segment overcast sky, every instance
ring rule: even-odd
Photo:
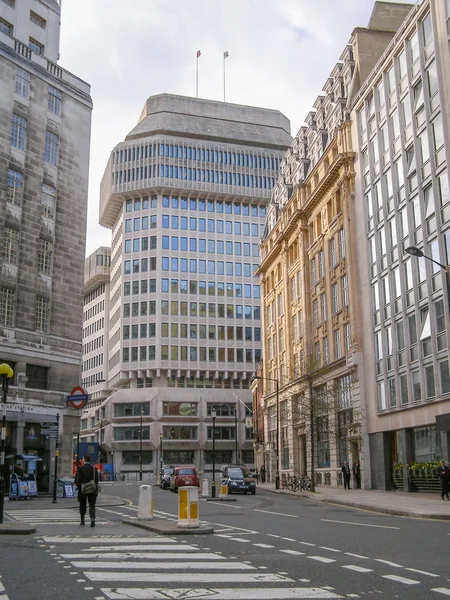
[[[61,58],[60,65],[91,84],[94,106],[92,128],[87,245],[87,255],[101,245],[110,245],[110,231],[98,225],[99,186],[110,152],[136,124],[147,97],[164,92],[195,96],[195,67],[197,50],[202,50],[199,62],[199,97],[217,100],[223,100],[223,52],[228,50],[226,85],[226,99],[230,102],[278,109],[290,119],[292,135],[297,132],[349,39],[353,28],[367,25],[375,0],[62,0]]]

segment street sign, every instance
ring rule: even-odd
[[[49,421],[47,422],[41,422],[41,428],[51,428],[59,426],[57,421]]]
[[[55,429],[41,429],[41,434],[45,435],[52,434],[58,434],[59,436],[59,431],[56,427]]]
[[[71,394],[67,397],[67,401],[71,404],[73,408],[78,409],[83,408],[88,401],[89,397],[85,390],[82,387],[78,386],[72,390]]]

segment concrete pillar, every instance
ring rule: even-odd
[[[440,433],[441,449],[441,454],[443,461],[444,459],[447,464],[449,462],[450,458],[450,432],[448,431],[443,431]]]
[[[17,454],[24,454],[24,434],[25,422],[21,414],[16,423],[15,435],[12,441],[12,446],[16,449],[15,452]]]
[[[410,492],[413,491],[409,478],[409,472],[407,466],[407,464],[411,463],[411,455],[410,430],[406,429],[403,429],[398,432],[399,448],[401,457],[402,455],[403,473],[403,477],[404,491]]]

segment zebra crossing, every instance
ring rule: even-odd
[[[9,520],[23,522],[34,525],[64,525],[69,524],[78,525],[80,521],[80,516],[78,510],[74,509],[62,509],[51,508],[49,509],[40,509],[6,510],[4,513]],[[100,525],[111,524],[107,520],[96,518],[96,524]]]
[[[328,588],[298,586],[296,580],[283,573],[261,571],[267,567],[256,567],[248,561],[239,561],[226,558],[222,553],[198,548],[197,544],[166,537],[102,536],[58,536],[40,536],[41,543],[48,547],[48,552],[61,564],[67,563],[66,569],[81,582],[86,582],[99,587],[103,596],[95,596],[107,600],[183,600],[205,598],[216,600],[276,600],[337,599],[342,597]]]

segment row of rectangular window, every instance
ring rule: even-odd
[[[191,181],[195,181],[261,189],[272,189],[275,184],[275,178],[271,177],[252,175],[222,171],[209,170],[186,167],[180,167],[169,165],[158,164],[143,166],[114,172],[114,184],[117,185],[159,177]]]
[[[233,242],[225,242],[221,240],[215,240],[200,238],[192,238],[173,236],[166,236],[162,235],[161,244],[163,250],[170,249],[174,251],[185,251],[206,253],[213,254],[222,254],[242,256],[244,251],[244,256],[250,256],[250,243],[235,242],[233,248]],[[124,240],[124,250],[125,254],[150,250],[156,250],[158,246],[156,234],[154,236],[130,239]],[[252,256],[259,256],[258,244],[252,245]],[[258,227],[255,223],[255,230],[252,223],[252,235],[258,238]]]
[[[260,306],[226,304],[226,310],[224,304],[217,304],[217,317],[222,318],[251,319],[260,320]],[[123,303],[123,318],[152,315],[156,315],[156,300],[148,301],[128,303]],[[171,300],[170,303],[170,314],[173,316],[188,316],[188,304],[192,305],[196,303],[180,302]],[[161,315],[169,315],[169,300],[161,300]],[[199,316],[206,316],[206,307],[203,315],[203,303],[199,303],[200,308],[199,312]]]
[[[261,342],[261,328],[225,326],[206,325],[202,325],[182,323],[172,323],[162,322],[160,325],[160,335],[162,338],[169,337],[169,328],[171,338],[182,338],[199,339],[249,341]],[[122,334],[122,340],[137,339],[143,339],[156,337],[157,333],[157,322],[153,323],[144,323],[132,325],[123,325]],[[193,316],[198,316],[196,311]]]
[[[217,295],[221,296],[241,298],[260,298],[260,289],[259,285],[254,285],[246,284],[217,282]],[[178,280],[161,279],[161,291],[164,293],[169,293],[173,294],[178,293],[187,293],[187,280],[181,280],[182,288],[178,289]],[[216,295],[216,282],[208,282],[208,295]],[[206,294],[206,285],[202,285],[203,293]],[[202,284],[206,284],[206,282],[198,282]],[[170,289],[169,286],[169,280],[170,282]]]
[[[340,260],[344,259],[346,256],[346,250],[345,233],[344,229],[340,229],[338,233],[338,238],[339,258],[337,251],[336,238],[334,237],[329,240],[329,260],[330,268],[335,268]],[[311,276],[312,284],[316,285],[320,279],[324,277],[326,269],[325,264],[325,254],[323,250],[320,250],[315,256],[311,258]]]
[[[231,276],[239,276],[250,277],[249,269],[250,263],[238,263],[218,261],[211,261],[192,259],[179,259],[174,257],[169,261],[169,257],[162,257],[162,262],[161,267],[162,271],[167,271],[187,273],[213,274]],[[149,258],[126,260],[124,262],[124,274],[135,274],[140,272],[157,271],[157,257],[151,257]],[[254,274],[259,265],[253,265],[253,272]]]
[[[22,98],[29,99],[31,77],[29,72],[23,69],[18,67],[16,72],[15,81],[15,93]],[[61,115],[62,92],[53,86],[49,86],[48,91],[48,95],[47,108],[49,112],[57,116]]]
[[[266,206],[253,204],[234,202],[236,203],[211,200],[200,199],[188,197],[168,196],[162,196],[162,207],[167,208],[187,210],[212,213],[216,212],[220,214],[231,214],[256,217],[266,217]],[[125,207],[125,212],[145,210],[151,208],[157,208],[158,204],[158,196],[152,196],[151,198],[145,197],[132,200],[126,200]]]
[[[6,198],[8,202],[17,206],[21,206],[23,198],[23,189],[24,183],[23,178],[23,174],[10,168],[8,171],[7,188],[7,193]],[[46,184],[42,184],[41,191],[41,214],[48,219],[54,220],[56,205],[56,189],[52,186]]]
[[[30,36],[29,39],[28,48],[33,52],[39,55],[43,55],[45,50],[45,46]],[[0,32],[12,37],[14,32],[14,25],[2,18],[0,18]],[[40,28],[45,29],[46,21],[41,16],[34,12],[30,10],[30,19],[33,23],[37,24]]]
[[[24,152],[26,148],[27,130],[27,120],[24,118],[14,113],[12,118],[11,139],[11,146]],[[45,138],[44,161],[49,164],[55,166],[57,165],[59,142],[59,136],[52,132],[46,130]]]
[[[198,440],[198,426],[163,426],[162,440],[167,441],[173,441]],[[143,439],[150,440],[150,427],[146,426],[142,427],[142,433],[139,427],[120,427],[116,426],[114,429],[114,441],[130,441]],[[236,436],[235,427],[227,426],[217,426],[214,428],[207,426],[207,439],[218,441],[235,440]],[[253,432],[250,428],[246,432],[246,439],[252,439]],[[131,461],[130,457],[127,464],[138,463],[135,458]],[[146,464],[151,462],[151,456],[147,453],[147,457]],[[211,457],[208,462],[215,461]],[[189,464],[187,460],[181,464]],[[178,465],[181,461],[175,461]],[[190,463],[194,460],[190,458]]]
[[[230,284],[223,282],[211,282],[179,279],[162,279],[160,288],[162,293],[198,295],[204,295],[224,297],[243,297],[235,295],[240,293],[240,284]],[[131,282],[124,282],[123,286],[124,296],[152,293],[157,293],[157,279],[143,280],[135,280]],[[243,265],[249,268],[244,270],[244,276],[250,277],[250,265]],[[259,293],[254,290],[254,293]]]
[[[261,359],[261,349],[219,348],[213,348],[190,346],[176,346],[160,345],[160,360],[167,360],[201,362],[245,363],[258,364]],[[133,362],[151,360],[156,360],[156,345],[149,345],[147,353],[147,346],[143,346],[127,348],[122,348],[122,362]]]
[[[261,236],[264,228],[263,223],[259,227],[259,235],[258,232],[258,224],[236,221],[237,222],[209,219],[207,220],[202,218],[190,217],[191,218],[175,215],[162,215],[162,228],[186,231],[196,231],[214,233],[222,233],[238,235],[250,236],[250,232],[253,237]],[[144,231],[158,228],[157,215],[151,215],[149,216],[137,217],[125,220],[125,233]]]
[[[339,286],[337,282],[331,286],[332,308],[332,313],[335,314],[340,311],[342,307],[348,306],[349,302],[349,292],[347,275],[344,275],[341,279],[341,299],[339,292]],[[320,299],[313,300],[313,326],[318,328],[319,324],[327,321],[327,294],[325,293],[320,295]],[[320,316],[319,313],[319,301],[320,303]],[[342,300],[342,306],[340,301],[340,300]]]
[[[0,325],[7,327],[14,327],[15,323],[16,294],[15,290],[2,287],[0,290]],[[50,303],[49,299],[37,296],[35,304],[35,331],[42,333],[48,333],[50,318]]]
[[[113,155],[113,164],[119,164],[125,162],[132,162],[154,157],[158,157],[175,158],[220,164],[225,164],[255,168],[274,170],[278,171],[279,167],[279,158],[272,156],[268,156],[231,151],[209,149],[165,143],[155,143],[118,150]]]

